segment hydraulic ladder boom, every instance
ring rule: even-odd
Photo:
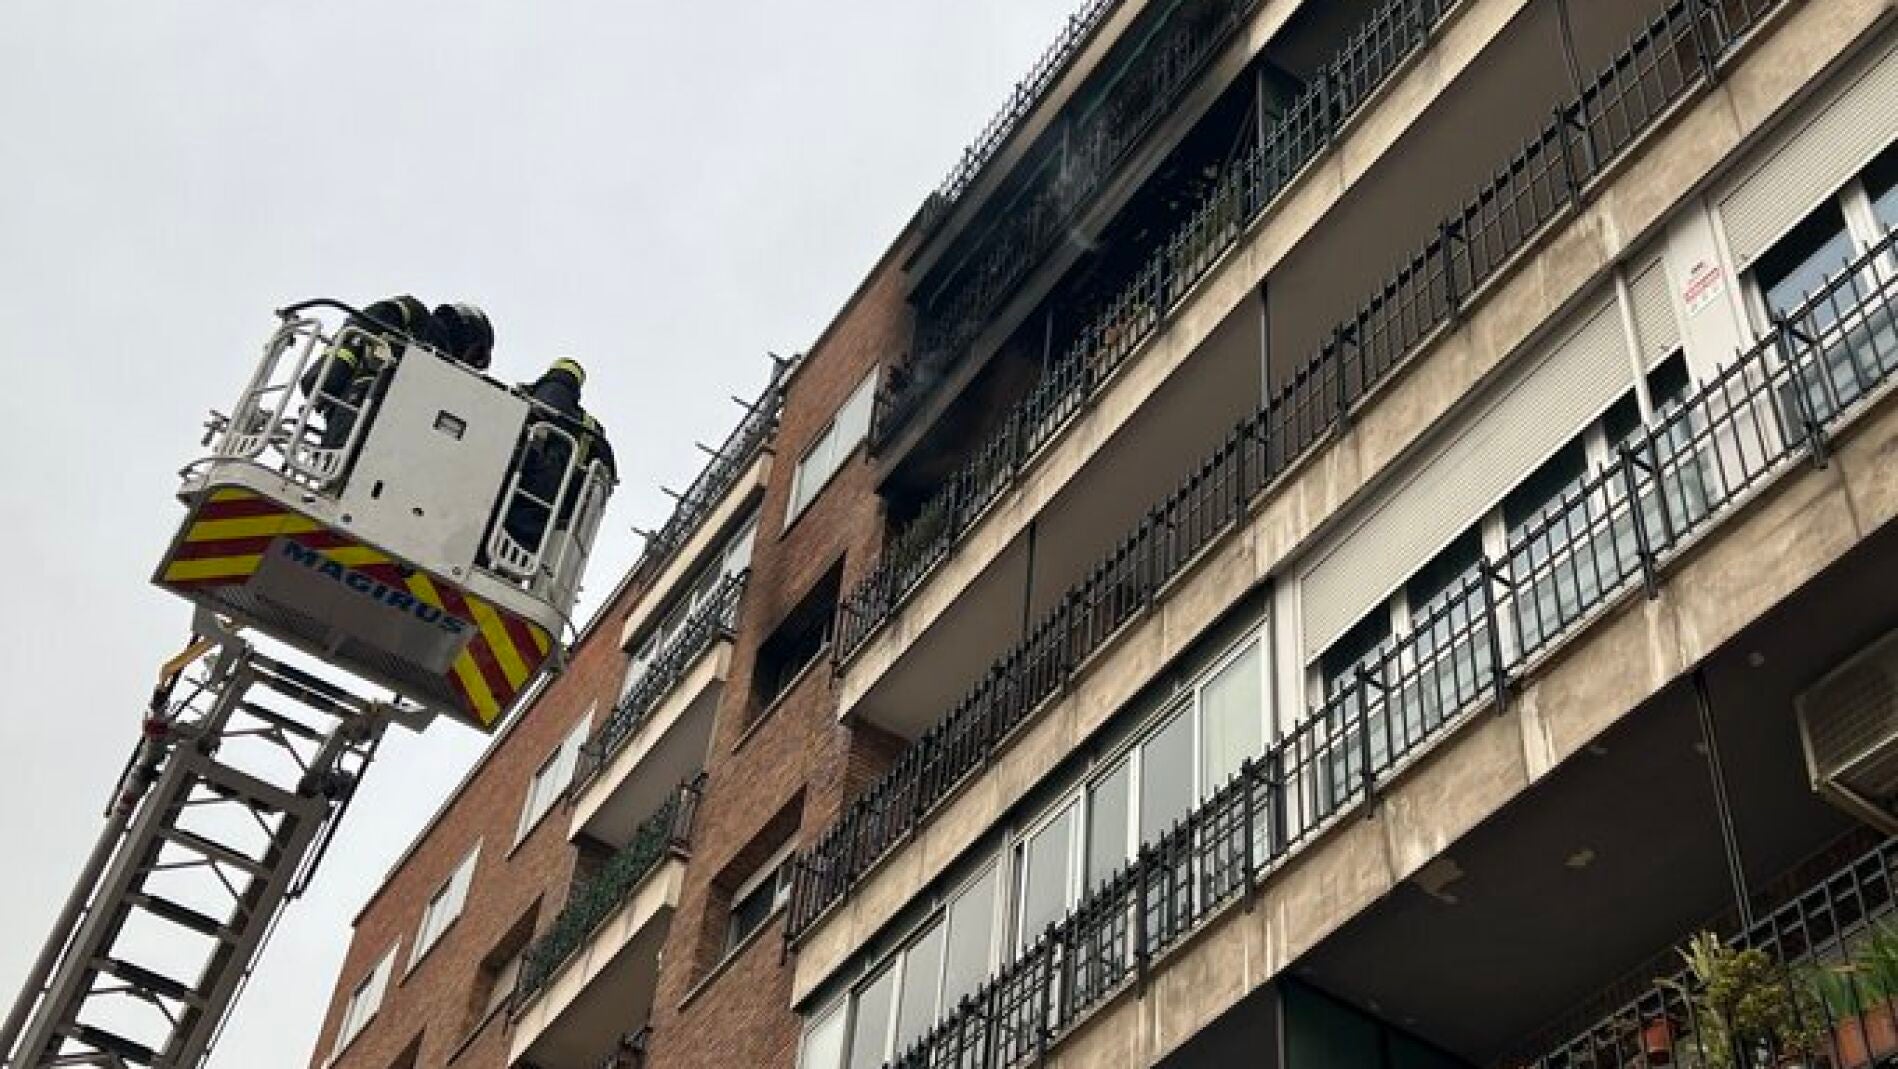
[[[184,665],[173,662],[155,694],[144,732],[107,813],[107,826],[0,1034],[0,1064],[12,1069],[82,1066],[193,1069],[203,1063],[229,1008],[286,900],[300,894],[389,723],[408,711],[358,697],[262,653],[227,631],[216,640],[194,642],[200,678],[179,686]]]

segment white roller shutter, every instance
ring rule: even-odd
[[[1301,582],[1304,652],[1308,661],[1321,653],[1370,608],[1383,601],[1416,570],[1494,506],[1515,485],[1632,386],[1633,374],[1621,321],[1611,293],[1578,313],[1580,322],[1532,357],[1527,373],[1425,461],[1367,517],[1306,572]]]
[[[1641,345],[1641,366],[1650,369],[1681,345],[1681,331],[1671,299],[1669,283],[1661,260],[1656,259],[1635,274],[1629,285],[1633,317]]]
[[[1732,253],[1742,269],[1822,201],[1833,194],[1898,135],[1898,47],[1887,45],[1882,55],[1848,81],[1825,94],[1794,123],[1768,143],[1759,159],[1717,202]]]

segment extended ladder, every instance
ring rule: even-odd
[[[162,676],[141,740],[125,770],[103,834],[8,1019],[0,1028],[0,1064],[15,1069],[80,1066],[194,1069],[202,1063],[284,901],[301,893],[390,721],[410,711],[364,699],[274,659],[226,631],[217,641],[199,641]],[[194,661],[199,677],[179,685],[185,666]]]

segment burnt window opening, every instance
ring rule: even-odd
[[[770,708],[820,656],[829,644],[841,586],[842,564],[840,559],[784,618],[759,648],[753,686],[757,709]]]

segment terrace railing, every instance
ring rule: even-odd
[[[783,383],[796,361],[774,361],[771,381],[756,400],[745,404],[745,415],[719,447],[708,450],[711,458],[684,492],[675,495],[675,508],[660,529],[648,535],[641,555],[634,566],[633,575],[650,575],[697,531],[775,433],[781,412]]]
[[[680,629],[652,659],[588,742],[582,747],[575,781],[576,791],[590,781],[639,730],[664,697],[673,690],[710,646],[735,634],[739,608],[750,571],[743,571],[726,577],[693,611]]]
[[[1794,1028],[1811,1045],[1803,1051],[1773,1050],[1771,1042],[1731,1042],[1729,1022],[1710,1009],[1699,984],[1684,969],[1659,979],[1633,998],[1534,1061],[1515,1063],[1532,1069],[1639,1069],[1663,1065],[1737,1069],[1790,1064],[1781,1058],[1803,1053],[1805,1065],[1847,1069],[1887,1063],[1898,1053],[1898,1003],[1887,994],[1898,987],[1898,977],[1881,968],[1865,970],[1863,949],[1879,928],[1888,930],[1898,917],[1898,840],[1888,840],[1729,940],[1736,949],[1759,949],[1784,967]]]
[[[1093,32],[1119,4],[1119,0],[1088,0],[1066,20],[1058,37],[1016,85],[1004,105],[966,149],[936,191],[925,201],[920,214],[920,226],[931,231],[950,213],[1000,147],[1017,128]]]
[[[1535,137],[1349,320],[1335,328],[1318,354],[1142,520],[943,716],[897,759],[799,858],[787,932],[794,940],[989,757],[1083,662],[1137,615],[1203,550],[1242,519],[1251,503],[1302,457],[1348,422],[1352,407],[1466,305],[1472,293],[1586,193],[1585,178],[1600,174],[1637,135],[1715,72],[1717,59],[1781,0],[1673,0],[1594,81]],[[1629,455],[1591,480],[1486,572],[1494,581],[1479,586],[1485,628],[1501,643],[1502,621],[1517,629],[1516,659],[1548,643],[1626,579],[1631,566],[1651,588],[1657,559],[1791,453],[1824,440],[1822,426],[1889,368],[1890,352],[1870,336],[1821,335],[1799,325],[1824,303],[1861,306],[1860,322],[1889,306],[1885,284],[1859,292],[1885,261],[1870,256],[1814,297],[1809,309],[1723,372]],[[1291,744],[1317,748],[1347,772],[1353,758],[1323,732],[1358,730],[1367,751],[1354,767],[1375,772],[1375,737],[1385,735],[1389,760],[1421,725],[1387,715],[1369,730],[1351,729],[1353,710],[1333,705],[1294,735]],[[1801,346],[1801,339],[1846,348],[1837,369],[1822,376],[1809,365],[1836,363]],[[1362,701],[1361,719],[1386,704],[1351,686],[1336,701]],[[1632,510],[1624,503],[1658,494],[1667,502]],[[1708,437],[1717,426],[1734,440],[1714,450]],[[1489,664],[1500,674],[1505,655],[1498,649]],[[1686,453],[1670,444],[1684,437],[1696,447]]]
[[[1332,142],[1337,132],[1424,42],[1455,5],[1455,0],[1385,0],[1346,41],[1261,140],[1225,168],[1205,201],[1082,325],[1033,390],[1013,407],[994,433],[887,544],[878,562],[839,604],[836,651],[840,661],[858,650],[946,555],[982,512],[1012,485],[1019,471],[1158,329],[1165,315],[1208,273],[1251,222],[1259,217]],[[878,433],[888,434],[919,404],[925,391],[919,386],[891,386],[879,402]],[[992,268],[997,277],[1027,272],[1034,258],[1017,255],[1010,265]],[[1219,26],[1223,35],[1256,0],[1238,4]],[[947,318],[964,322],[981,320],[981,313],[969,310]],[[1025,213],[1021,226],[1044,227],[1033,213]],[[1149,109],[1160,115],[1162,98],[1149,95]],[[1196,51],[1210,55],[1210,42]]]
[[[575,890],[550,927],[525,951],[511,1003],[516,1013],[538,994],[663,860],[687,851],[706,776],[701,773],[681,786],[637,828],[629,845],[614,855],[590,881]]]
[[[1898,373],[1898,233],[1890,234],[1841,272],[1748,351],[1620,447],[1616,458],[1516,534],[1501,557],[1482,559],[1404,638],[1374,653],[1331,697],[1107,880],[893,1063],[905,1069],[962,1064],[965,1057],[1003,1068],[1040,1055],[1057,1036],[1124,983],[1143,983],[1152,961],[1229,903],[1254,892],[1285,860],[1335,822],[1364,809],[1402,766],[1479,709],[1500,708],[1526,662],[1577,632],[1585,620],[1626,592],[1658,589],[1662,570],[1707,528],[1771,478],[1802,460],[1824,464],[1832,430]],[[856,812],[798,862],[792,918],[807,928],[834,872],[868,855],[835,851],[853,829],[887,835],[889,804]],[[1156,542],[1123,573],[1127,598],[1150,592],[1169,543]],[[1077,617],[1081,639],[1113,625],[1117,600],[1098,618]],[[1778,945],[1796,950],[1802,928],[1791,927]],[[1660,995],[1653,1012],[1675,1012]],[[1557,1060],[1550,1069],[1593,1063]]]

